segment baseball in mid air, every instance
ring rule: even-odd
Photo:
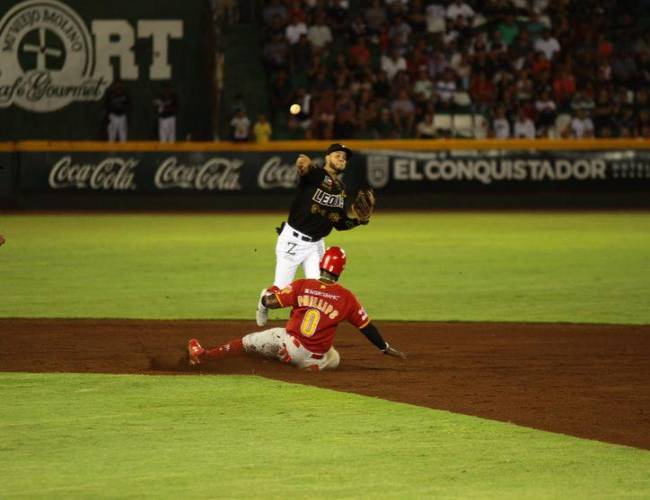
[[[299,104],[295,103],[291,105],[289,109],[290,113],[294,115],[299,114],[301,110],[301,106]]]

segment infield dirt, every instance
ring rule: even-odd
[[[185,361],[185,347],[188,339],[195,336],[208,348],[257,329],[252,321],[51,320],[44,319],[0,319],[0,371],[45,372],[76,372],[146,374],[252,374],[285,381],[350,392],[517,424],[538,429],[642,448],[650,450],[650,326],[562,324],[434,323],[379,322],[378,326],[388,341],[409,354],[409,360],[403,361],[382,355],[364,337],[351,327],[343,325],[338,331],[335,345],[343,360],[338,370],[318,373],[301,371],[274,361],[245,356],[202,365],[198,369],[189,369]]]

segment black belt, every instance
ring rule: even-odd
[[[312,242],[316,241],[316,240],[308,236],[304,236],[299,233],[295,231],[293,231],[293,236],[302,240],[303,241],[308,242]]]

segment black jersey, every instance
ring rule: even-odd
[[[346,212],[349,204],[346,200],[346,195],[344,187],[341,182],[333,178],[323,168],[312,168],[308,173],[300,177],[297,194],[291,205],[288,221],[290,226],[316,240],[320,239],[328,235],[333,229],[344,230],[353,228],[360,224],[358,220],[348,218]]]

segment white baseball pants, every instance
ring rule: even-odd
[[[278,238],[276,245],[276,269],[275,273],[274,286],[283,289],[294,280],[298,266],[302,265],[306,279],[318,279],[320,276],[320,261],[325,251],[325,245],[324,238],[314,242],[306,235],[298,231],[285,223],[284,227]]]
[[[127,139],[127,115],[119,115],[109,114],[108,119],[108,139],[110,142],[114,142],[117,140],[124,143]]]
[[[158,122],[159,126],[159,141],[165,143],[172,143],[176,141],[176,117],[174,116],[164,118],[159,118]]]
[[[333,369],[337,368],[340,362],[340,354],[332,347],[324,354],[313,353],[304,347],[297,338],[291,335],[283,328],[273,328],[266,330],[252,333],[243,337],[242,341],[245,352],[253,352],[288,363],[292,364],[302,369],[318,370]]]

